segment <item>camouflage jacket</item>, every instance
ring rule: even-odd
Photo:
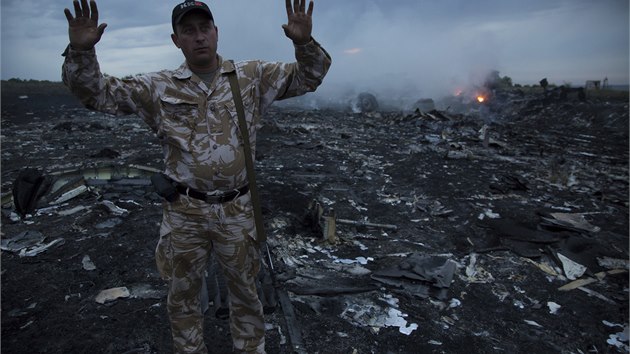
[[[150,126],[162,143],[165,163],[165,173],[173,179],[190,187],[203,191],[217,191],[235,189],[247,183],[245,164],[238,125],[238,119],[228,79],[227,73],[236,70],[248,125],[253,154],[255,154],[256,131],[260,124],[260,118],[273,101],[300,95],[313,91],[320,85],[331,64],[331,56],[313,39],[309,44],[295,46],[296,63],[286,63],[255,61],[245,61],[234,64],[219,57],[219,70],[209,86],[192,73],[185,62],[177,69],[139,75],[129,79],[120,79],[101,75],[95,51],[77,51],[69,49],[66,53],[62,71],[63,81],[87,108],[115,115],[137,114]]]

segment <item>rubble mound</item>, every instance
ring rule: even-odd
[[[356,105],[356,111],[367,113],[376,111],[379,107],[378,102],[376,98],[373,94],[369,93],[362,93],[358,95]]]

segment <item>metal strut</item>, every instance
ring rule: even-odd
[[[307,354],[302,339],[301,332],[299,328],[298,320],[293,309],[290,299],[286,290],[279,287],[275,275],[275,269],[274,269],[271,255],[268,244],[265,243],[265,245],[267,256],[267,260],[272,281],[278,297],[278,300],[282,309],[283,315],[287,329],[287,331],[289,342],[294,353],[301,354]]]

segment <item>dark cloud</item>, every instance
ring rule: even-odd
[[[628,83],[628,0],[535,0],[531,1],[397,0],[315,0],[314,35],[333,56],[333,65],[321,92],[342,89],[346,92],[365,90],[379,90],[383,93],[398,94],[401,90],[415,95],[432,94],[461,82],[473,81],[486,70],[496,69],[520,82],[535,83],[544,75],[558,82],[567,81],[580,82],[586,78],[599,78],[607,75],[612,82]],[[101,19],[110,25],[97,49],[102,66],[109,74],[124,75],[176,67],[184,58],[170,40],[170,13],[175,3],[150,0],[101,0],[99,4]],[[59,54],[67,43],[67,25],[63,12],[64,7],[72,8],[72,2],[34,0],[28,1],[2,0],[2,78],[21,77],[40,79],[58,79],[60,70]],[[219,50],[223,56],[238,60],[255,59],[288,61],[293,59],[293,49],[280,28],[287,21],[283,1],[209,1],[219,27]]]

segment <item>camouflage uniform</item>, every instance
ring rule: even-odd
[[[331,65],[331,58],[315,40],[307,44],[295,46],[297,63],[277,63],[258,61],[247,61],[234,64],[219,57],[219,69],[209,86],[191,72],[186,63],[175,69],[140,75],[124,80],[101,75],[94,48],[89,51],[68,50],[62,71],[63,81],[88,108],[111,114],[137,114],[150,126],[162,143],[166,174],[177,182],[201,191],[218,192],[233,190],[248,183],[236,111],[226,73],[236,70],[243,99],[253,153],[255,155],[256,130],[260,125],[260,118],[273,101],[300,95],[316,90]],[[256,235],[250,197],[248,193],[232,201],[221,204],[209,204],[183,195],[174,203],[164,203],[160,238],[156,251],[156,261],[161,275],[169,284],[167,306],[170,317],[175,351],[179,353],[207,353],[203,338],[203,316],[200,303],[200,290],[209,252],[214,251],[227,279],[230,302],[230,327],[235,351],[264,353],[264,323],[262,307],[257,295],[254,279],[259,269],[259,254],[254,240]]]

